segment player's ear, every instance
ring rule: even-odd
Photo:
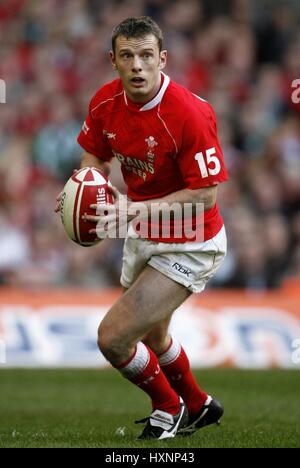
[[[167,60],[167,52],[168,51],[164,50],[160,52],[160,56],[159,67],[161,70],[165,68]]]
[[[116,70],[117,70],[117,68],[114,52],[111,50],[110,49],[109,55],[112,66],[113,69]]]

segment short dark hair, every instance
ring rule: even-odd
[[[141,16],[139,17],[131,17],[126,19],[119,24],[114,29],[112,33],[112,49],[115,54],[115,45],[117,37],[121,36],[125,36],[127,38],[138,38],[143,37],[149,34],[153,34],[157,39],[160,52],[162,49],[163,34],[160,28],[155,21],[154,21],[148,16]]]

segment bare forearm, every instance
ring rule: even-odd
[[[217,186],[212,186],[201,189],[193,190],[187,189],[183,189],[172,193],[160,198],[148,200],[144,203],[150,208],[154,204],[166,203],[171,206],[174,203],[178,203],[182,205],[185,203],[191,203],[192,205],[196,205],[196,203],[203,203],[205,211],[210,209],[214,206],[216,202],[217,190]]]
[[[89,167],[93,167],[98,169],[102,172],[108,176],[110,174],[111,170],[111,166],[109,162],[103,161],[95,156],[86,152],[85,151],[82,155],[81,164],[80,168]]]
[[[142,208],[146,206],[148,210],[142,215],[140,203],[132,203],[129,208],[129,214],[130,220],[134,219],[137,213],[141,217],[147,216],[145,218],[156,216],[165,211],[177,209],[178,205],[191,204],[192,210],[192,214],[195,215],[199,210],[199,204],[202,204],[201,210],[207,211],[215,206],[217,193],[217,186],[207,187],[201,189],[193,190],[187,189],[183,189],[159,198],[149,200],[142,202]]]

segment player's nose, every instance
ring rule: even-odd
[[[142,71],[142,66],[141,61],[139,57],[140,56],[134,56],[133,59],[132,66],[132,70],[133,72],[137,72]]]

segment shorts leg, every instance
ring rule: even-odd
[[[127,237],[125,241],[123,252],[123,256],[122,269],[121,275],[120,282],[123,287],[128,288],[132,285],[143,270],[146,266],[148,261],[151,256],[152,252],[151,245],[147,241],[143,239]]]
[[[226,232],[224,226],[219,233],[213,238],[203,243],[187,243],[180,245],[176,245],[172,244],[174,251],[165,253],[162,251],[158,254],[152,255],[148,262],[148,264],[175,281],[185,286],[192,292],[199,293],[203,291],[207,283],[213,276],[222,263],[226,255],[227,246]],[[165,246],[165,249],[170,249],[170,247]]]

